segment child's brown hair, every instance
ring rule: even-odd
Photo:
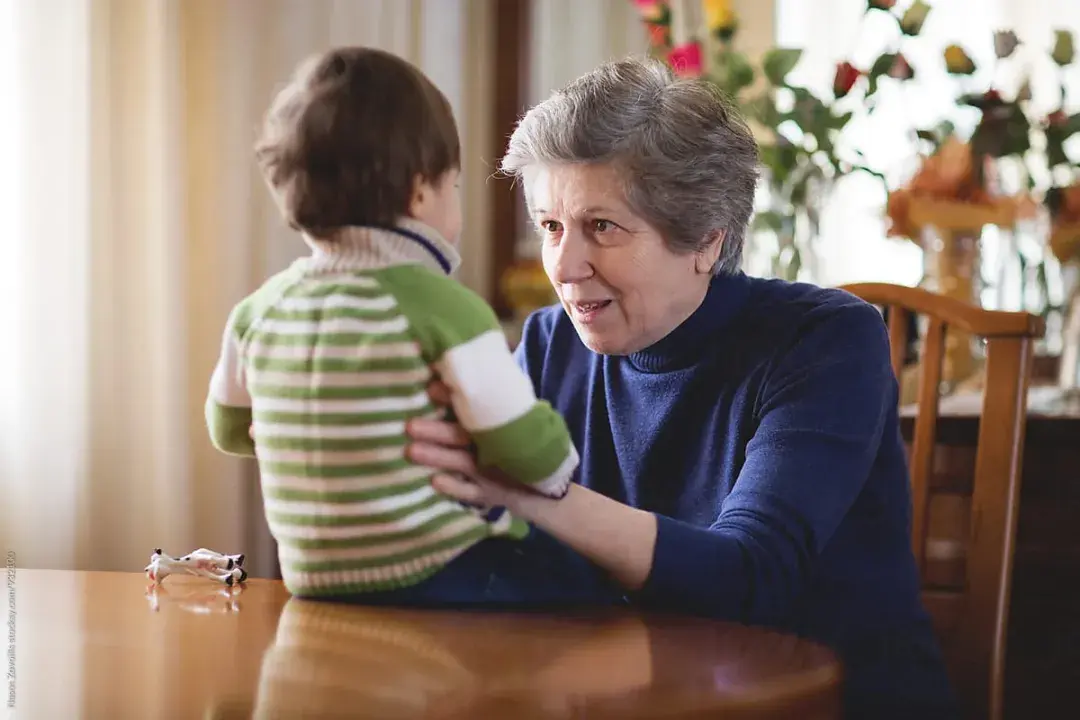
[[[419,69],[397,56],[372,48],[344,46],[304,62],[270,106],[255,157],[291,228],[322,238],[345,226],[390,226],[407,213],[417,176],[434,183],[446,172],[460,167],[460,142],[449,101]]]

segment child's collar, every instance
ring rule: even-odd
[[[310,269],[320,271],[341,271],[374,269],[404,264],[421,264],[437,272],[451,274],[460,266],[461,258],[457,249],[430,226],[412,218],[403,218],[391,228],[360,226],[344,228],[326,238],[317,238],[304,234],[304,239],[313,252],[306,262]]]

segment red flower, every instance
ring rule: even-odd
[[[676,74],[683,76],[696,76],[701,74],[703,67],[701,45],[697,42],[691,42],[675,48],[669,53],[668,61]]]
[[[1068,118],[1067,114],[1062,110],[1059,109],[1047,116],[1047,125],[1052,126],[1059,126],[1063,125],[1067,122]]]
[[[662,19],[666,12],[666,5],[658,0],[634,0],[637,6],[642,19],[647,22],[654,22]]]
[[[657,48],[661,48],[666,47],[669,43],[669,36],[668,27],[664,25],[651,23],[646,24],[648,32],[650,47]]]
[[[902,54],[897,53],[892,64],[887,72],[887,76],[900,80],[906,80],[911,79],[914,75],[913,68]]]
[[[846,61],[838,64],[833,84],[833,91],[836,98],[841,98],[847,95],[860,77],[861,72],[850,63]]]

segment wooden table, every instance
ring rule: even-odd
[[[1005,689],[1006,717],[1056,717],[1060,708],[1070,705],[1080,678],[1080,461],[1080,400],[1054,387],[1036,386],[1029,393],[1016,551],[1010,612]],[[940,401],[932,485],[936,492],[930,503],[930,539],[927,546],[927,574],[933,584],[948,586],[964,582],[964,537],[968,530],[967,517],[981,407],[981,393],[947,396]],[[910,442],[916,407],[901,409],[902,431]]]
[[[488,718],[826,718],[839,718],[840,670],[830,652],[799,639],[745,627],[674,618],[645,618],[617,613],[553,616],[380,610],[292,599],[279,581],[253,579],[232,591],[205,580],[174,575],[153,592],[142,574],[26,570],[9,571],[8,599],[15,598],[15,715],[20,718],[245,718],[249,717]]]

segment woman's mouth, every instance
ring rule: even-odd
[[[573,302],[568,303],[573,317],[577,321],[584,324],[588,324],[593,322],[612,304],[612,300],[599,300],[601,301]]]

